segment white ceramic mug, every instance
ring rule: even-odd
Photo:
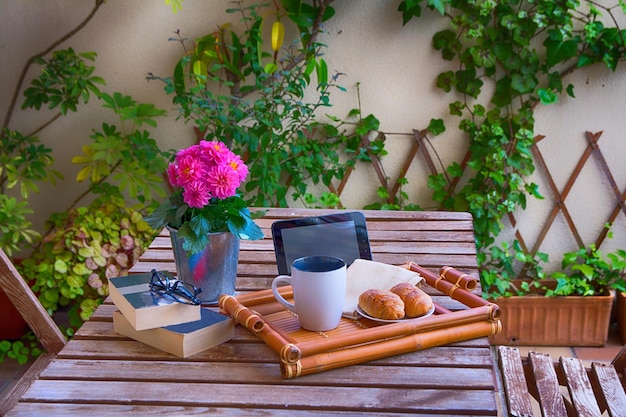
[[[331,256],[308,256],[294,260],[291,267],[291,276],[282,275],[275,278],[272,283],[272,290],[275,297],[284,307],[297,314],[301,325],[304,329],[312,331],[328,331],[337,327],[341,319],[346,291],[346,264],[342,259]],[[290,303],[278,292],[277,287],[279,283],[292,284],[294,296],[294,303]]]

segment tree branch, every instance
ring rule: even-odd
[[[4,135],[4,130],[8,128],[13,113],[24,82],[30,66],[38,59],[48,54],[77,33],[84,28],[95,15],[105,0],[95,0],[94,6],[89,15],[73,29],[54,42],[41,52],[30,57],[25,64],[21,72],[20,77],[16,86],[2,126],[2,130],[0,132],[0,137]],[[46,123],[44,126],[48,125],[50,123]]]

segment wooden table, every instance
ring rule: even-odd
[[[9,415],[68,415],[97,416],[126,414],[141,415],[186,415],[285,416],[352,415],[377,416],[428,415],[496,415],[499,399],[491,351],[486,337],[291,379],[281,378],[278,356],[245,328],[238,325],[235,338],[229,342],[186,359],[181,359],[135,341],[116,335],[112,326],[113,305],[106,301],[38,378]],[[392,264],[413,261],[432,270],[448,264],[476,276],[476,256],[471,215],[465,213],[365,211],[374,260]],[[263,241],[242,241],[237,286],[241,293],[269,288],[272,277],[277,275],[270,228],[275,219],[325,214],[331,211],[301,209],[270,209],[264,218],[257,220],[266,234]],[[158,236],[131,272],[148,271],[153,268],[175,271],[169,237]],[[438,297],[433,293],[437,302],[450,309],[461,309],[463,305],[447,297]]]

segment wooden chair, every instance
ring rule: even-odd
[[[0,416],[4,415],[12,408],[38,375],[67,343],[64,336],[50,316],[2,249],[0,249],[0,286],[17,309],[42,344],[47,353],[42,355],[33,363],[22,377],[0,400]]]
[[[548,354],[537,352],[530,352],[527,358],[522,358],[518,349],[514,347],[498,346],[498,360],[507,403],[509,416],[533,417],[531,396],[538,402],[542,415],[552,417],[567,416],[600,416],[606,411],[610,417],[626,416],[626,393],[624,388],[626,373],[626,345],[610,364],[593,362],[590,368],[585,368],[581,359],[562,357],[555,363]]]

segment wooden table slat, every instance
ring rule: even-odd
[[[242,408],[220,407],[165,406],[125,404],[83,404],[61,403],[50,404],[46,403],[20,403],[9,416],[36,417],[46,416],[65,417],[73,417],[87,415],[102,417],[118,417],[122,415],[136,415],[144,417],[157,416],[175,416],[179,417],[190,416],[209,416],[248,417],[252,416],[259,417],[294,417],[294,410],[288,409]],[[389,412],[378,410],[358,410],[358,416],[365,417],[413,417],[417,415],[432,416],[430,411],[421,412],[413,410],[407,413]],[[324,410],[323,417],[348,417],[356,415],[354,411],[336,411]],[[298,410],[296,415],[300,417],[320,417],[320,412],[316,410]],[[458,413],[450,414],[446,413],[442,414],[437,413],[437,417],[459,417]]]
[[[406,370],[405,366],[383,366],[374,364],[358,365],[348,368],[342,368],[332,373],[325,372],[312,375],[308,378],[298,378],[286,380],[278,372],[274,363],[261,364],[242,362],[193,362],[155,361],[112,360],[106,367],[88,360],[60,359],[53,362],[41,375],[41,379],[54,379],[131,381],[138,380],[148,382],[159,381],[161,372],[170,372],[170,382],[229,383],[252,383],[256,381],[270,382],[274,385],[305,386],[356,386],[367,387],[384,386],[390,388],[398,388],[403,387],[407,389],[432,388],[451,390],[488,390],[494,388],[490,368],[476,368],[420,366],[419,372],[423,377],[423,381],[418,381]],[[376,380],[367,377],[377,374]]]
[[[37,380],[23,397],[23,401],[34,402],[55,402],[72,398],[74,403],[93,403],[98,404],[117,403],[217,407],[224,406],[245,408],[250,407],[275,408],[297,410],[341,410],[348,411],[373,410],[407,412],[414,410],[435,412],[440,411],[453,411],[459,413],[476,413],[487,412],[495,407],[495,398],[493,404],[486,400],[485,395],[480,390],[452,390],[418,389],[407,392],[406,388],[383,388],[379,387],[364,389],[357,387],[318,386],[313,389],[304,389],[299,386],[271,385],[271,396],[263,386],[248,384],[210,384],[187,382],[150,382],[149,389],[138,389],[135,382],[103,381],[89,381]]]

